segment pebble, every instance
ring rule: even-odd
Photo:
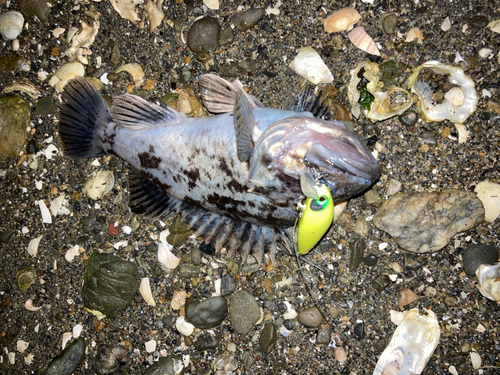
[[[113,374],[120,368],[120,363],[111,350],[105,346],[100,345],[98,348],[96,356],[94,361],[93,368],[96,374],[101,375]]]
[[[378,291],[380,292],[384,290],[390,283],[390,279],[388,275],[381,275],[374,279],[373,279],[371,283],[374,288]]]
[[[247,31],[253,27],[263,18],[265,14],[265,10],[262,8],[258,8],[254,9],[250,9],[246,11],[236,14],[233,18],[233,22],[236,28],[240,31]]]
[[[372,267],[376,266],[378,261],[378,257],[377,256],[373,254],[369,254],[369,255],[363,258],[362,260],[364,264],[370,267]]]
[[[411,126],[415,125],[419,118],[418,113],[412,110],[408,110],[403,113],[403,114],[399,116],[399,119],[402,124],[407,126]]]
[[[490,245],[482,244],[473,244],[468,247],[464,252],[462,256],[463,258],[463,265],[465,273],[470,276],[476,276],[476,271],[480,265],[484,264],[487,265],[491,265],[497,263],[499,256],[499,248]]]
[[[19,97],[13,96],[0,97],[0,161],[5,161],[8,157],[19,156],[20,152],[23,151],[27,140],[27,132],[26,130],[30,122],[30,108],[28,103]]]
[[[197,278],[199,274],[199,268],[192,264],[182,264],[180,267],[179,277],[185,279],[193,278]]]
[[[179,373],[175,370],[183,364],[181,358],[175,355],[169,355],[166,357],[160,357],[158,361],[153,364],[143,375],[176,375]]]
[[[55,103],[54,98],[53,96],[45,96],[47,97],[40,98],[36,103],[36,113],[39,115],[48,114],[52,114],[57,112],[57,107]]]
[[[248,291],[240,290],[233,295],[230,301],[229,310],[229,318],[232,326],[239,334],[246,335],[261,318],[261,311],[255,299]]]
[[[384,31],[384,33],[388,34],[389,35],[393,34],[397,25],[398,20],[396,14],[392,13],[385,13],[380,16],[378,25],[380,29]]]
[[[284,326],[287,330],[292,330],[295,326],[295,321],[292,319],[286,319],[282,321]]]
[[[202,256],[199,247],[192,247],[191,250],[190,254],[191,256],[191,261],[193,265],[198,266],[202,263]]]
[[[10,230],[0,231],[0,242],[5,243],[9,243],[11,239],[15,232],[16,231]]]
[[[69,375],[73,373],[78,366],[83,360],[85,353],[85,340],[80,337],[66,346],[66,348],[56,357],[49,364],[45,373],[47,375]]]
[[[269,322],[270,323],[266,323],[261,333],[259,340],[259,346],[262,351],[267,355],[271,353],[275,347],[277,342],[277,332],[276,327],[273,323]]]
[[[190,50],[196,53],[207,52],[216,49],[219,43],[220,29],[218,21],[214,18],[206,16],[194,22],[189,31],[187,37],[187,44]]]
[[[405,253],[404,256],[404,264],[403,262],[404,268],[406,268],[415,271],[420,269],[426,264],[427,260],[426,258],[417,254]]]
[[[224,46],[228,45],[232,43],[234,39],[234,35],[233,30],[229,27],[228,27],[224,29],[220,35],[219,42],[220,45]]]
[[[350,244],[349,245],[350,252],[349,265],[349,271],[353,272],[358,267],[362,260],[363,259],[364,251],[366,248],[366,244],[364,239],[360,238],[359,238],[355,240]]]
[[[358,339],[360,339],[360,340],[364,338],[364,322],[359,322],[355,323],[353,330]]]
[[[472,193],[459,190],[445,190],[439,192],[408,194],[398,194],[389,198],[374,215],[373,222],[376,227],[390,234],[395,240],[399,246],[409,251],[421,253],[438,251],[447,245],[449,241],[456,233],[464,231],[473,227],[484,220],[484,208],[480,200]]]
[[[377,207],[379,207],[382,203],[382,198],[373,190],[368,190],[363,196],[367,204]]]
[[[316,306],[312,306],[314,307],[311,307],[301,311],[297,316],[297,321],[307,327],[316,328],[314,327],[319,327],[323,320],[323,316],[319,310]]]
[[[22,57],[18,55],[14,55],[12,56],[8,56],[0,58],[0,72],[2,73],[6,73],[14,71],[18,69],[21,65],[23,61]]]
[[[235,282],[231,276],[227,274],[221,277],[221,295],[223,296],[227,296],[233,293],[237,286]]]
[[[398,299],[398,305],[402,307],[406,306],[414,302],[419,299],[419,296],[416,294],[411,290],[407,288],[404,288],[400,293]]]
[[[16,274],[17,283],[21,292],[21,293],[25,293],[32,284],[35,283],[36,279],[35,269],[32,267],[24,267],[20,269],[19,269]]]
[[[187,299],[185,306],[185,316],[187,321],[196,327],[202,329],[206,329],[213,328],[219,325],[224,319],[228,310],[227,306],[227,302],[225,298],[221,296],[216,296],[204,300],[194,299]]]
[[[326,345],[330,343],[332,338],[331,330],[327,326],[319,329],[316,338],[316,342],[319,344],[324,344]]]
[[[195,342],[194,343],[195,348],[199,351],[210,350],[216,350],[219,344],[219,340],[215,336],[207,334],[202,334],[204,335],[199,336]]]
[[[386,191],[386,195],[391,196],[396,194],[400,192],[402,183],[394,179],[390,179],[388,183]]]
[[[40,0],[36,1],[32,0],[18,0],[17,3],[20,8],[22,12],[26,17],[30,18],[35,14],[39,20],[43,22],[47,21],[48,18],[53,5],[57,0],[44,0],[40,1]]]

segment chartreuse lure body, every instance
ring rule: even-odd
[[[334,216],[334,205],[331,193],[326,185],[315,181],[313,177],[304,171],[301,176],[301,188],[303,192],[307,197],[304,204],[299,204],[299,209],[301,212],[298,222],[297,237],[297,243],[299,254],[307,254],[320,240],[329,228],[332,223]]]

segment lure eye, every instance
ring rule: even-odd
[[[322,195],[322,196],[316,198],[311,201],[310,208],[314,211],[320,211],[326,207],[329,201],[329,199],[326,195]]]

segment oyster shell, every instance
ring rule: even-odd
[[[362,26],[358,26],[351,31],[348,35],[349,40],[357,47],[362,50],[370,54],[380,56],[380,52],[377,46],[372,38],[367,34],[365,30]]]
[[[403,89],[393,86],[389,87],[386,91],[383,91],[383,83],[379,81],[380,77],[378,64],[367,60],[358,64],[355,69],[350,71],[351,76],[351,80],[348,87],[348,98],[352,108],[351,112],[357,119],[361,112],[361,108],[359,104],[360,94],[358,89],[358,85],[361,80],[359,76],[359,71],[364,70],[363,77],[367,79],[368,83],[366,88],[368,92],[374,96],[374,98],[369,110],[362,109],[366,117],[373,121],[381,121],[397,115],[401,114],[412,105],[413,100],[409,92]]]
[[[423,118],[427,121],[437,121],[448,120],[453,123],[462,124],[476,109],[478,99],[476,94],[474,81],[468,76],[464,72],[461,68],[454,66],[444,64],[437,61],[428,61],[417,68],[409,78],[409,87],[412,93],[415,93],[419,99],[417,105],[422,114]],[[417,80],[420,71],[425,68],[430,69],[436,74],[449,75],[448,81],[452,84],[460,86],[454,87],[445,93],[443,102],[434,105],[432,97],[433,93],[427,82]]]
[[[321,57],[312,47],[302,47],[297,55],[290,65],[290,68],[310,82],[314,84],[325,83],[331,83],[333,80],[333,76]]]
[[[324,28],[327,33],[332,33],[346,30],[358,21],[362,16],[353,8],[348,7],[339,10],[333,13],[325,19],[324,24]]]
[[[476,274],[479,280],[479,284],[477,287],[483,296],[484,296],[491,300],[495,301],[500,302],[500,262],[495,265],[482,265],[477,269]]]
[[[395,375],[418,374],[422,372],[433,353],[439,341],[440,335],[440,327],[435,313],[430,310],[426,310],[428,315],[420,315],[417,308],[408,311],[394,333],[388,346],[381,355],[374,371],[372,375]]]
[[[21,33],[24,22],[24,17],[20,12],[14,11],[10,11],[0,15],[0,32],[5,40],[11,40],[16,39],[19,34]]]

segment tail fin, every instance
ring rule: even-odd
[[[87,158],[101,156],[105,154],[99,135],[99,129],[106,126],[111,120],[110,110],[105,102],[97,90],[88,80],[83,77],[76,77],[67,83],[62,94],[62,104],[60,105],[59,124],[59,132],[65,147],[64,154],[67,157],[72,159],[79,158]]]

